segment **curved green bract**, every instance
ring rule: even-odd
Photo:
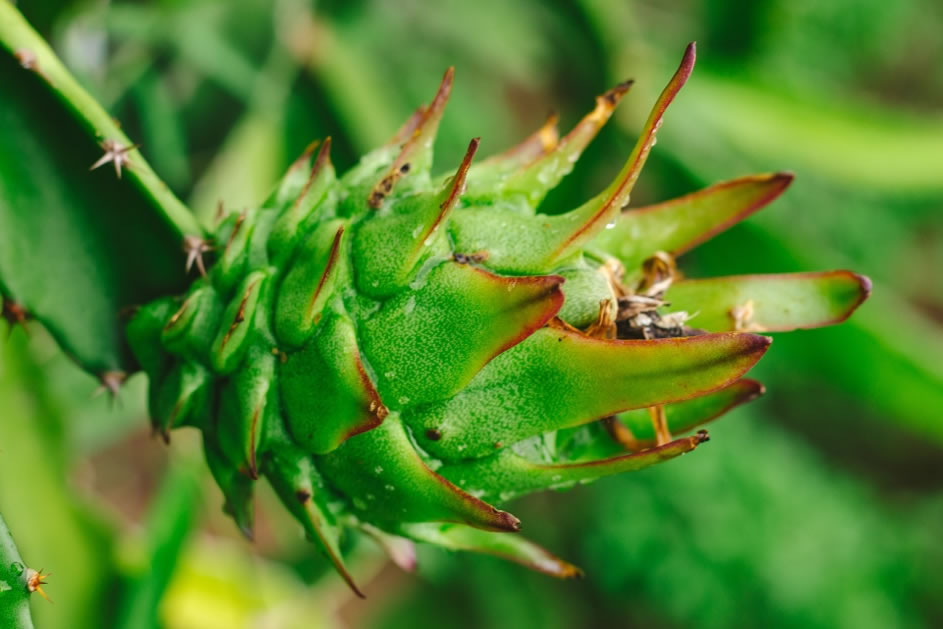
[[[678,338],[618,339],[637,296],[621,278],[638,276],[640,260],[623,275],[615,251],[606,253],[601,236],[622,215],[668,106],[690,74],[695,56],[692,45],[654,108],[628,160],[610,185],[566,214],[541,215],[539,201],[562,178],[629,88],[625,83],[598,97],[595,109],[558,142],[552,121],[517,146],[476,166],[477,139],[472,140],[461,164],[436,177],[430,174],[433,139],[451,89],[453,72],[449,69],[429,107],[420,107],[388,144],[365,156],[355,168],[337,178],[329,160],[330,141],[308,147],[261,206],[220,218],[212,234],[215,258],[208,272],[179,297],[161,299],[140,308],[128,326],[129,343],[149,377],[152,423],[165,438],[176,425],[200,428],[208,462],[237,526],[251,536],[254,481],[265,477],[291,513],[354,590],[360,592],[342,560],[347,533],[353,529],[375,537],[406,568],[416,560],[408,539],[498,555],[558,577],[575,576],[580,571],[517,535],[519,519],[493,505],[532,491],[563,487],[656,464],[692,450],[707,437],[699,433],[657,446],[644,424],[645,408],[665,404],[668,430],[684,432],[756,394],[756,387],[739,379],[768,349],[769,338],[743,333],[701,334],[680,326],[671,331]],[[633,228],[632,239],[668,246],[736,219],[772,185],[762,177],[657,214],[693,222],[669,238],[650,225]],[[688,300],[691,282],[678,282],[668,294],[707,321],[731,299],[727,284]],[[828,304],[853,308],[838,288],[813,284]],[[768,306],[752,283],[758,313],[766,315]],[[650,295],[641,296],[653,308],[663,303]]]
[[[496,531],[516,531],[520,522],[513,516],[488,505],[477,498],[462,491],[428,467],[413,446],[403,425],[395,415],[391,415],[380,427],[349,440],[341,447],[318,460],[318,465],[337,488],[350,498],[354,512],[388,526],[398,522],[424,522],[431,521],[460,522],[479,528]]]
[[[668,430],[673,434],[684,434],[724,414],[737,406],[755,399],[764,393],[763,385],[752,379],[741,379],[718,391],[703,396],[665,406]],[[656,436],[649,414],[646,410],[635,410],[618,414],[617,420],[630,430],[632,436],[643,449],[655,445]]]
[[[30,592],[27,586],[28,572],[4,520],[0,515],[0,625],[14,629],[32,629],[33,625],[29,607]]]
[[[574,463],[553,463],[535,462],[511,449],[505,449],[494,455],[463,463],[444,465],[441,471],[443,475],[470,493],[490,502],[499,504],[529,493],[546,489],[563,489],[571,487],[578,483],[585,483],[605,476],[639,470],[676,457],[693,450],[703,441],[703,437],[695,436],[678,439],[667,444],[636,453],[623,454],[605,459]]]
[[[416,541],[433,544],[452,550],[470,551],[489,554],[514,561],[537,571],[560,578],[572,578],[584,576],[582,570],[561,559],[534,543],[519,535],[510,535],[486,531],[459,524],[445,524],[423,523],[402,525],[401,530],[404,535]]]
[[[665,296],[675,309],[698,313],[691,321],[691,325],[712,331],[745,330],[774,332],[813,328],[836,324],[845,320],[870,295],[871,285],[869,278],[848,271],[738,276],[681,281],[672,285]]]
[[[625,410],[688,399],[725,386],[750,369],[770,345],[767,337],[740,334],[712,335],[652,341],[603,341],[562,329],[545,328],[533,334],[526,342],[500,355],[459,394],[444,402],[418,408],[406,414],[406,421],[416,428],[418,442],[433,455],[448,459],[479,457],[528,437],[589,422]]]
[[[178,292],[186,286],[184,236],[202,236],[202,230],[191,214],[158,179],[137,150],[116,150],[123,167],[119,178],[112,162],[90,171],[107,150],[103,144],[130,149],[133,145],[116,123],[71,76],[42,38],[29,26],[10,1],[0,3],[0,81],[5,87],[0,98],[0,204],[0,292],[42,322],[70,355],[86,370],[99,375],[109,371],[130,370],[135,365],[122,332],[126,309],[163,295]]]
[[[593,245],[614,254],[627,269],[637,269],[645,259],[659,251],[666,251],[676,256],[682,254],[762,208],[777,198],[791,183],[793,176],[787,172],[743,177],[714,185],[682,197],[654,205],[626,210],[594,240]]]

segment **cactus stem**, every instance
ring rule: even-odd
[[[195,264],[201,275],[206,278],[207,274],[203,258],[203,254],[213,250],[214,248],[209,241],[198,236],[186,235],[183,240],[183,249],[187,256],[185,269],[188,274]],[[220,202],[220,208],[223,203]]]
[[[31,594],[37,592],[50,603],[53,602],[42,588],[42,585],[48,584],[46,580],[52,574],[43,574],[42,569],[38,571],[28,568],[26,573],[27,589]]]
[[[94,170],[108,163],[113,163],[116,174],[119,180],[122,176],[122,167],[131,168],[132,164],[130,160],[129,152],[137,149],[140,145],[136,144],[127,146],[116,140],[110,139],[106,139],[99,144],[105,152],[88,170]]]

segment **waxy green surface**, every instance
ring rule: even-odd
[[[666,404],[669,428],[684,432],[755,395],[758,386],[739,379],[769,348],[768,338],[742,332],[652,340],[611,340],[619,295],[632,289],[642,261],[657,250],[682,252],[773,199],[789,181],[780,175],[745,178],[647,209],[624,212],[668,107],[694,69],[693,43],[656,102],[634,149],[610,185],[564,214],[540,214],[542,198],[564,177],[628,91],[628,81],[597,97],[595,108],[561,139],[550,121],[516,147],[475,164],[478,139],[473,139],[462,162],[433,177],[433,140],[452,87],[454,70],[448,69],[432,102],[419,108],[390,141],[338,179],[330,162],[330,139],[308,148],[260,206],[222,216],[207,235],[155,177],[137,151],[128,148],[123,179],[104,169],[89,173],[101,140],[130,142],[68,75],[10,4],[0,1],[0,75],[21,88],[0,100],[0,114],[14,131],[0,138],[0,167],[20,175],[17,186],[0,189],[1,238],[13,235],[0,251],[0,286],[50,328],[64,347],[92,372],[133,366],[122,345],[119,308],[161,297],[138,308],[126,327],[130,348],[149,377],[153,428],[166,438],[175,426],[192,425],[203,431],[205,456],[237,526],[252,535],[254,480],[266,477],[287,508],[356,592],[360,592],[343,564],[343,538],[350,527],[369,532],[391,548],[403,548],[408,539],[498,555],[558,577],[574,576],[580,571],[517,535],[518,518],[494,506],[531,491],[558,488],[652,465],[691,451],[706,438],[699,433],[654,448],[636,409]],[[826,324],[846,316],[868,293],[857,275],[678,281],[670,290],[671,310],[686,309],[708,330],[778,329]],[[199,245],[209,272],[185,289],[183,237]],[[617,414],[641,451],[630,452],[597,421]],[[42,276],[74,276],[59,295],[43,289]],[[749,301],[753,320],[741,314],[731,325],[725,318]],[[626,286],[613,280],[616,258],[626,266]],[[39,65],[16,51],[31,45]]]

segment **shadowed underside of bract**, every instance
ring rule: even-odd
[[[347,532],[355,528],[375,538],[406,568],[413,564],[411,540],[495,554],[562,578],[580,574],[578,569],[517,535],[519,519],[497,507],[516,497],[547,488],[557,489],[658,463],[695,449],[707,433],[676,438],[763,392],[760,383],[742,378],[766,350],[771,340],[755,333],[814,327],[842,321],[868,295],[867,279],[846,271],[690,280],[680,277],[674,258],[775,199],[792,180],[786,173],[738,178],[653,207],[625,209],[667,108],[692,71],[693,43],[656,103],[628,160],[609,187],[566,214],[539,214],[541,200],[567,173],[631,87],[625,82],[597,98],[595,108],[561,139],[552,120],[518,145],[488,159],[473,161],[480,142],[474,138],[459,168],[442,176],[431,175],[433,141],[453,82],[449,69],[430,105],[420,107],[390,141],[338,178],[329,160],[330,139],[308,148],[260,207],[221,217],[212,240],[188,243],[195,258],[212,249],[213,263],[182,298],[167,297],[140,308],[127,329],[133,351],[150,378],[150,410],[156,431],[166,437],[178,425],[202,430],[208,463],[225,496],[225,508],[244,532],[251,536],[253,482],[264,477],[354,590],[360,593],[343,564],[341,549]]]

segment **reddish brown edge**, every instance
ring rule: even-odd
[[[470,142],[462,162],[452,180],[449,193],[445,201],[440,204],[440,211],[434,220],[428,227],[415,241],[416,246],[410,258],[415,261],[422,249],[425,241],[438,227],[446,218],[454,207],[464,190],[465,181],[473,158],[480,144],[480,138],[474,138]]]
[[[322,547],[327,554],[331,562],[346,583],[357,596],[362,599],[366,598],[364,594],[357,585],[341,560],[335,553],[322,532],[320,518],[319,514],[312,513],[310,506],[313,502],[313,497],[309,496],[303,503],[303,505],[311,523],[312,528],[319,539]]]
[[[555,151],[561,150],[578,138],[585,127],[590,127],[591,133],[582,143],[585,147],[608,120],[621,100],[634,84],[634,80],[627,80],[617,85],[596,97],[596,104],[593,110],[584,116],[557,144]]]
[[[559,133],[557,127],[559,117],[556,112],[551,111],[541,126],[534,132],[519,143],[480,162],[479,165],[486,164],[493,164],[497,162],[513,161],[519,159],[525,162],[538,159],[554,149],[559,143]]]
[[[582,569],[555,555],[540,545],[528,539],[523,540],[535,549],[549,561],[555,562],[559,569],[555,570],[548,569],[540,564],[512,554],[472,545],[455,545],[455,549],[481,553],[512,561],[535,571],[560,579],[581,578],[586,575]]]
[[[403,174],[402,167],[406,164],[416,147],[433,128],[441,117],[450,94],[454,78],[454,67],[449,67],[445,73],[432,103],[424,112],[396,158],[387,174],[374,187],[368,198],[368,205],[374,209],[379,208],[383,200],[392,190],[396,183]],[[407,126],[411,123],[407,121]]]
[[[549,470],[591,468],[611,465],[626,460],[652,458],[659,461],[670,459],[693,450],[699,445],[709,440],[706,430],[701,430],[695,435],[679,438],[661,446],[645,450],[592,461],[573,463],[545,464],[531,464],[534,469]]]
[[[222,352],[226,346],[232,334],[236,328],[245,318],[244,310],[249,296],[262,280],[262,277],[248,286],[241,300],[239,308],[233,321],[226,333],[220,345],[219,351]]]
[[[520,528],[520,520],[508,512],[501,510],[466,492],[428,467],[416,454],[417,461],[430,476],[448,491],[454,494],[464,503],[471,508],[461,511],[449,506],[451,511],[461,518],[453,521],[462,524],[485,530],[501,532],[518,532]],[[477,520],[471,521],[465,517],[470,513],[480,514]]]
[[[250,424],[250,434],[248,458],[248,472],[250,477],[254,480],[258,480],[259,476],[257,462],[257,450],[258,428],[259,418],[265,404],[264,398],[259,406],[254,410]]]
[[[227,253],[234,240],[236,235],[241,228],[245,221],[247,212],[243,211],[236,217],[234,225],[223,251],[223,256]]]
[[[721,390],[738,380],[758,362],[768,349],[773,340],[769,336],[739,332],[731,332],[711,333],[694,336],[648,340],[634,339],[601,339],[588,336],[581,331],[558,327],[554,327],[553,333],[563,335],[570,338],[575,342],[580,342],[601,345],[613,345],[622,347],[635,345],[642,346],[677,344],[711,344],[723,337],[729,338],[736,337],[742,340],[742,349],[737,355],[750,355],[752,361],[736,374],[712,388],[694,391],[680,397],[664,399],[658,403],[665,404],[682,401]],[[643,406],[613,409],[598,419],[617,413],[649,406]]]
[[[339,228],[334,237],[328,259],[321,277],[309,301],[305,314],[305,320],[308,321],[312,319],[312,315],[311,311],[327,280],[336,264],[339,252],[340,245],[344,231],[344,227],[342,224]]]
[[[615,200],[623,194],[627,185],[634,182],[652,147],[656,133],[666,110],[690,76],[694,66],[696,57],[696,44],[692,41],[686,49],[679,67],[660,95],[629,158],[629,167],[625,169],[625,173],[620,184],[598,211],[566,240],[554,253],[551,259],[555,259],[568,249],[575,240],[590,229],[609,213]]]
[[[423,118],[427,110],[426,104],[419,106],[396,132],[390,140],[385,145],[390,146],[402,143],[411,137]]]
[[[327,136],[321,145],[317,156],[313,164],[309,174],[301,191],[293,203],[290,211],[294,211],[302,202],[325,164],[329,162],[329,158],[332,141],[331,136]]]
[[[313,152],[321,143],[321,139],[315,139],[307,145],[301,154],[294,161],[289,168],[289,171],[294,171],[306,165],[307,160]]]
[[[655,212],[672,208],[713,194],[719,191],[744,185],[770,183],[765,193],[755,199],[744,208],[728,219],[719,223],[709,230],[701,234],[681,247],[671,252],[675,256],[681,255],[710,239],[763,208],[779,197],[794,180],[794,175],[788,171],[768,174],[750,175],[715,184],[697,191],[664,202],[636,208],[623,209],[623,214],[634,215],[640,213]]]
[[[564,302],[565,296],[560,288],[566,279],[561,276],[556,275],[511,277],[507,276],[500,276],[478,267],[468,266],[472,271],[500,284],[523,284],[542,285],[549,292],[536,294],[533,302],[549,298],[546,307],[532,323],[523,327],[519,334],[500,347],[485,363],[524,340],[536,331],[545,325],[558,313]]]
[[[742,378],[719,390],[718,392],[730,389],[739,389],[732,400],[719,411],[692,424],[679,428],[677,432],[687,432],[712,421],[722,416],[738,406],[745,404],[765,394],[765,386],[758,381],[747,378]],[[637,444],[644,448],[654,447],[655,439],[636,439]]]
[[[367,409],[368,420],[352,428],[347,433],[346,432],[335,446],[336,447],[351,437],[378,427],[385,419],[389,413],[388,408],[384,405],[374,384],[371,380],[363,365],[359,354],[355,356],[355,365],[364,388],[368,402]],[[369,410],[372,405],[374,410]]]
[[[531,544],[549,561],[554,562],[559,570],[549,570],[540,563],[531,562],[513,555],[484,549],[476,548],[470,549],[476,552],[481,552],[509,560],[541,573],[560,579],[582,578],[586,575],[583,570],[577,566],[555,555],[541,546],[529,540],[526,541]]]
[[[843,323],[870,296],[872,289],[872,282],[869,277],[847,270],[832,270],[830,271],[760,274],[750,274],[681,280],[678,284],[701,283],[747,279],[778,280],[794,280],[799,281],[811,279],[819,279],[831,277],[846,277],[859,286],[858,298],[839,317],[809,325],[785,328],[775,328],[765,329],[766,332],[790,331],[796,329],[813,329]]]

